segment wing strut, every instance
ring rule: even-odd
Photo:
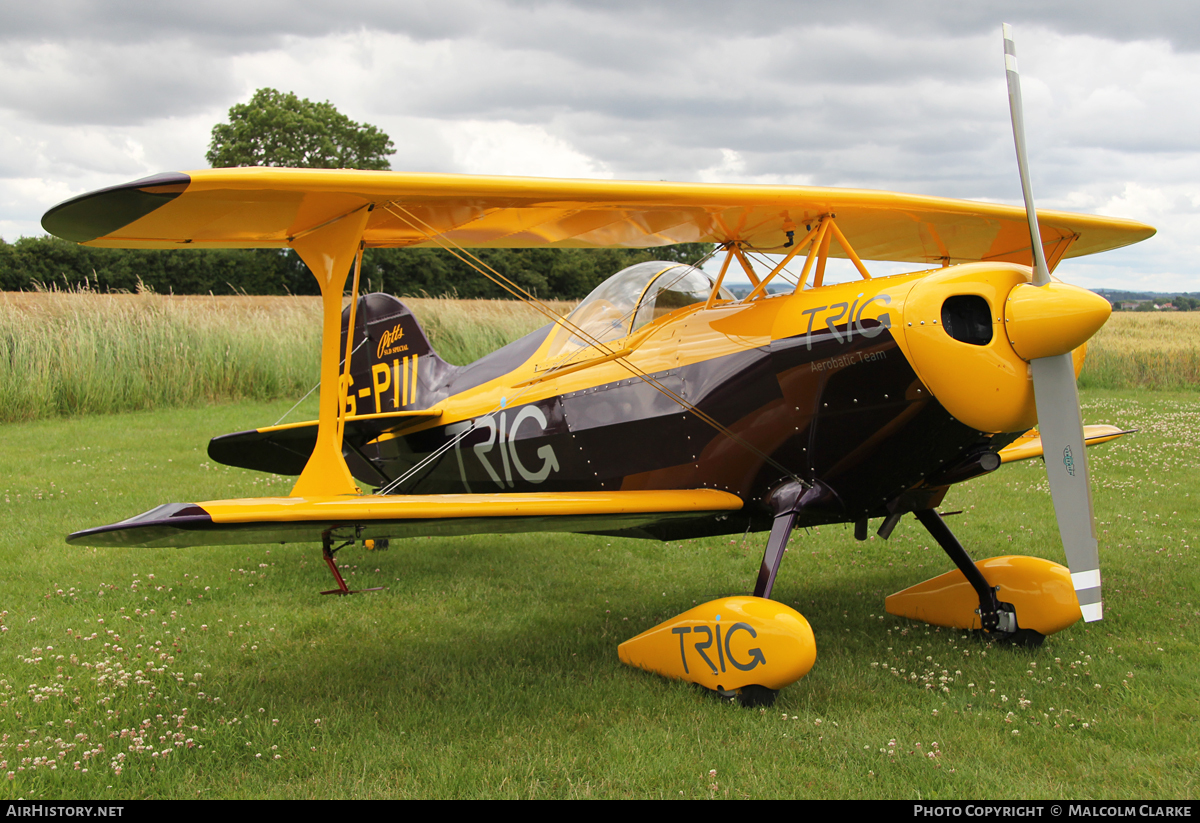
[[[705,309],[711,309],[716,300],[722,284],[734,255],[733,244],[729,244],[726,248],[726,255],[716,282],[715,282],[705,305]]]
[[[779,263],[753,290],[745,299],[745,302],[750,302],[760,295],[764,294],[767,286],[772,279],[782,271],[786,266],[810,241],[814,241],[813,247],[815,250],[816,244],[815,237],[824,230],[825,219],[823,218],[815,229],[810,229],[806,236],[798,243],[794,243],[791,249]],[[811,250],[808,258],[811,260]]]
[[[339,436],[344,438],[344,433],[350,381],[350,373],[353,353],[355,348],[353,344],[361,267],[363,255],[363,244],[360,239],[355,257],[353,273],[353,283],[349,311],[343,372],[339,379],[339,397],[338,428]]]
[[[292,496],[307,497],[362,493],[354,481],[343,455],[339,419],[344,407],[342,386],[339,379],[341,315],[345,279],[360,248],[371,206],[364,206],[339,218],[290,239],[290,244],[317,279],[321,291],[323,315],[321,355],[321,375],[317,439],[311,456],[291,492]]]
[[[823,286],[823,279],[831,240],[836,240],[864,280],[872,279],[863,262],[836,223],[836,215],[831,213],[820,216],[814,226],[810,225],[807,234],[798,243],[789,243],[789,250],[783,259],[760,281],[754,278],[754,288],[742,302],[748,302],[767,295],[767,285],[780,274],[798,253],[807,247],[808,251],[803,268],[793,292],[803,291],[815,263],[816,271],[812,288]],[[734,245],[730,248],[738,255],[738,259],[748,271],[752,268],[741,249]]]

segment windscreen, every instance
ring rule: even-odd
[[[714,281],[702,271],[688,265],[661,261],[649,261],[625,268],[604,281],[585,298],[567,318],[585,334],[562,334],[563,343],[553,348],[552,356],[594,345],[620,339],[678,308],[706,301]],[[732,300],[734,296],[722,288],[718,297],[723,300]]]

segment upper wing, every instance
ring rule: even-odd
[[[994,260],[1028,263],[1031,257],[1027,218],[1022,207],[866,190],[796,187],[595,180],[565,180],[342,170],[288,169],[256,167],[169,173],[75,197],[47,211],[41,224],[49,233],[89,245],[128,248],[226,247],[285,247],[298,237],[356,209],[371,207],[364,237],[367,246],[431,246],[435,236],[463,247],[653,247],[685,242],[735,242],[764,251],[783,250],[788,231],[800,231],[821,215],[833,214],[861,258],[922,263]],[[1042,242],[1071,258],[1124,246],[1154,235],[1155,229],[1135,221],[1040,210]],[[834,243],[829,251],[837,257],[844,252]]]
[[[166,504],[119,523],[72,533],[66,542],[94,546],[157,547],[321,541],[323,533],[332,531],[337,538],[390,538],[510,532],[614,532],[676,521],[699,520],[738,510],[744,505],[738,496],[709,488],[692,490],[383,496],[369,495],[360,496],[259,498],[212,501],[196,504]]]

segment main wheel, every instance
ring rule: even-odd
[[[1018,629],[1017,631],[1009,633],[997,633],[996,641],[1003,644],[1028,649],[1035,649],[1040,647],[1045,639],[1045,635],[1033,629]]]
[[[746,708],[769,707],[775,702],[778,691],[759,685],[748,685],[739,689],[736,696],[739,705]]]

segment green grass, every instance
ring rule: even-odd
[[[719,703],[694,688],[621,666],[616,644],[699,601],[750,589],[766,534],[671,543],[555,535],[409,540],[374,555],[352,547],[340,555],[352,586],[386,585],[385,592],[342,599],[317,595],[332,584],[316,545],[103,551],[63,544],[65,532],[129,517],[159,503],[284,492],[291,481],[210,464],[203,451],[208,436],[272,422],[288,404],[257,402],[0,426],[0,516],[0,796],[33,798],[340,797],[581,797],[1196,798],[1199,573],[1195,556],[1199,405],[1194,394],[1084,392],[1085,420],[1139,427],[1140,434],[1091,450],[1105,580],[1106,620],[1069,628],[1033,652],[988,647],[968,636],[883,615],[884,595],[949,569],[951,564],[910,517],[885,541],[855,542],[847,526],[795,534],[774,595],[806,615],[816,631],[819,659],[809,676],[784,690],[771,710],[745,710]],[[976,557],[1015,553],[1061,558],[1041,464],[1030,460],[955,488],[942,509],[964,509],[950,524]]]

